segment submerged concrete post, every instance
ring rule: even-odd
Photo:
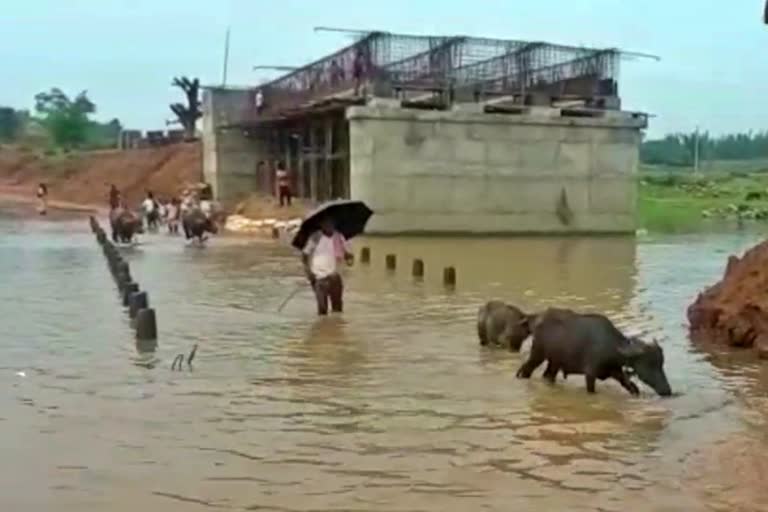
[[[110,270],[114,277],[117,277],[118,273],[118,265],[123,262],[122,258],[118,255],[107,255],[106,257],[108,266]]]
[[[454,267],[445,267],[443,275],[443,282],[445,286],[450,287],[454,287],[456,283],[456,271]]]
[[[370,249],[367,247],[363,247],[361,251],[360,259],[361,263],[366,264],[370,263]]]
[[[138,291],[130,294],[129,299],[129,316],[131,319],[135,319],[137,315],[139,310],[143,309],[147,309],[149,306],[149,302],[148,295],[146,291]]]
[[[131,277],[129,264],[120,258],[117,258],[114,263],[114,269],[115,277],[122,276],[126,282],[132,281]]]
[[[122,291],[127,284],[132,282],[132,277],[129,271],[124,270],[119,270],[115,269],[113,273],[114,280],[118,286],[118,288]]]
[[[396,256],[393,254],[387,254],[385,258],[386,269],[389,270],[395,270],[396,268]]]
[[[108,257],[117,255],[118,254],[116,249],[112,242],[111,242],[107,240],[103,243],[103,250],[104,254]]]
[[[424,274],[424,262],[420,259],[416,259],[413,261],[412,272],[413,277],[418,278],[422,278]]]
[[[139,291],[139,285],[134,282],[127,282],[123,285],[122,292],[122,303],[124,307],[129,307],[129,299],[131,294]]]
[[[136,318],[136,339],[140,341],[153,341],[157,339],[157,327],[155,310],[151,308],[145,308],[138,310]]]

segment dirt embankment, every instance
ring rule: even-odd
[[[0,147],[0,197],[33,200],[37,184],[41,182],[47,185],[52,206],[60,205],[106,207],[109,185],[115,184],[130,204],[138,204],[149,189],[158,197],[168,197],[178,194],[186,184],[202,181],[202,157],[200,143],[188,143],[155,148],[139,149],[123,151],[115,150],[87,152],[48,156],[38,152],[26,151],[11,147]]]
[[[768,241],[764,241],[749,250],[740,258],[733,256],[729,258],[725,274],[722,280],[701,293],[688,309],[691,337],[696,342],[709,343],[754,349],[760,358],[768,358],[768,288]]]

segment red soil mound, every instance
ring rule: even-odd
[[[109,185],[114,183],[130,204],[137,204],[144,196],[147,189],[152,190],[157,197],[176,195],[185,184],[202,181],[202,164],[201,149],[199,143],[188,143],[162,147],[121,151],[117,150],[86,152],[55,156],[46,156],[7,147],[0,148],[0,184],[5,192],[33,195],[38,182],[47,183],[51,200],[57,200],[86,205],[106,206]]]
[[[754,348],[760,357],[768,358],[768,240],[748,250],[741,259],[733,255],[729,258],[724,277],[720,282],[702,292],[687,310],[692,340],[735,347]]]

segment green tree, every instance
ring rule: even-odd
[[[48,132],[54,143],[62,147],[71,148],[80,146],[86,141],[90,124],[89,115],[95,112],[96,108],[87,96],[87,91],[82,91],[72,100],[64,92],[57,88],[53,88],[49,91],[40,93],[35,96],[35,110],[40,117],[43,125]]]
[[[0,141],[5,142],[11,142],[15,140],[20,133],[22,121],[20,113],[9,107],[0,107]]]
[[[119,135],[122,130],[122,125],[118,119],[113,119],[106,123],[91,122],[89,126],[88,132],[85,143],[88,148],[115,148]]]
[[[753,132],[730,134],[714,137],[705,132],[699,134],[698,141],[700,158],[708,160],[747,160],[768,158],[768,132]],[[687,134],[670,134],[661,139],[643,141],[640,151],[641,159],[644,163],[657,165],[686,166],[692,165],[694,160],[696,139],[695,133]]]

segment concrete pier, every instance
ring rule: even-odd
[[[633,233],[635,229],[636,175],[641,129],[646,126],[645,118],[622,112],[606,112],[602,117],[567,117],[561,109],[533,107],[518,115],[460,111],[438,112],[382,107],[351,107],[346,111],[350,126],[351,182],[352,197],[366,202],[376,213],[371,219],[366,232],[373,234],[430,233]],[[570,222],[564,222],[557,211],[564,208],[569,210]]]

